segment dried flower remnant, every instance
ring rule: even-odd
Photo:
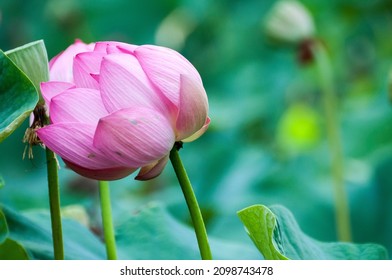
[[[43,105],[39,105],[34,109],[33,114],[33,118],[30,127],[27,128],[24,135],[23,139],[23,143],[27,143],[23,153],[23,159],[25,159],[26,153],[27,150],[27,155],[29,159],[33,159],[33,151],[32,147],[38,145],[42,145],[42,141],[39,138],[37,134],[37,130],[43,127],[44,127],[45,123],[46,113],[45,107]]]

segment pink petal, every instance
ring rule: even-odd
[[[116,180],[123,178],[134,172],[137,169],[132,169],[124,167],[120,167],[101,169],[96,170],[94,169],[88,169],[63,159],[63,160],[68,167],[80,175],[81,175],[88,178],[96,180],[103,180],[107,181]]]
[[[75,88],[75,85],[71,83],[65,82],[56,82],[51,81],[47,82],[42,82],[40,85],[40,89],[43,97],[47,106],[50,107],[50,103],[52,98],[65,91],[72,88]]]
[[[117,42],[117,45],[118,49],[122,51],[123,52],[131,53],[139,46],[131,44],[130,44],[119,42]]]
[[[195,140],[205,133],[209,126],[210,122],[210,118],[208,117],[205,124],[204,123],[203,127],[192,135],[180,141],[187,142],[191,142]]]
[[[95,129],[95,126],[90,124],[76,123],[60,123],[58,124],[53,124],[40,129],[36,132],[41,141],[42,140],[45,145],[65,160],[83,168],[98,170],[123,167],[101,153],[98,149],[93,146],[93,137]]]
[[[107,50],[108,42],[96,42],[94,48],[94,52],[102,52],[106,54],[107,54]]]
[[[99,80],[100,82],[102,99],[106,108],[109,112],[113,112],[123,108],[134,106],[139,106],[160,108],[161,112],[165,109],[161,109],[166,105],[161,100],[158,94],[154,90],[151,85],[137,60],[133,55],[116,53],[118,54],[111,54],[104,57],[102,62]]]
[[[99,85],[98,81],[82,68],[74,63],[74,69],[73,67],[74,79],[75,84],[77,87],[84,88],[99,89]]]
[[[76,40],[74,44],[70,45],[67,49],[52,59],[49,64],[50,74],[50,81],[54,81],[73,82],[73,60],[75,56],[79,53],[83,52],[92,51],[94,47],[94,44],[86,44],[79,40]]]
[[[108,116],[101,119],[98,124],[94,138],[94,145],[109,157],[117,162],[121,165],[135,168],[144,166],[152,163],[160,159],[168,153],[174,144],[174,133],[170,123],[164,116],[157,111],[149,108],[139,107],[132,107],[117,111]]]
[[[123,50],[127,50],[128,53],[134,52],[132,51],[138,47],[138,46],[130,44],[120,42],[112,41],[103,41],[101,42],[97,42],[95,45],[94,51],[104,52],[107,54],[120,52],[119,51],[120,46]]]
[[[170,155],[166,155],[166,156],[159,160],[151,164],[142,167],[139,172],[135,179],[138,180],[142,181],[152,179],[160,175],[167,163]]]
[[[179,102],[180,80],[180,75],[183,74],[201,84],[202,82],[199,74],[192,64],[189,61],[176,51],[163,47],[147,45],[143,45],[135,50],[134,53],[148,77],[157,88],[174,104],[178,106]]]
[[[98,90],[83,88],[76,88],[65,91],[52,99],[50,107],[50,118],[53,123],[76,122],[85,123],[96,125],[100,118],[106,116],[108,113],[105,108],[100,97],[100,94]]]
[[[87,52],[83,53],[80,53],[75,56],[74,64],[77,63],[77,65],[84,69],[85,71],[89,73],[98,74],[100,70],[102,59],[106,54],[102,52]]]
[[[181,75],[180,81],[181,85],[180,94],[179,107],[179,111],[176,124],[176,141],[179,141],[189,137],[195,133],[202,128],[205,124],[207,119],[208,109],[208,101],[207,96],[203,87],[200,83],[192,79],[185,75]]]
[[[99,89],[99,85],[97,81],[91,74],[95,75],[99,73],[100,68],[102,59],[106,54],[101,52],[88,52],[84,53],[77,54],[74,60],[73,68],[74,82],[78,87],[91,88]]]

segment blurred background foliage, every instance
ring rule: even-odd
[[[258,0],[237,1],[233,0],[200,1],[182,0],[155,1],[151,0],[0,0],[0,49],[8,50],[37,39],[44,39],[50,59],[80,37],[84,42],[115,40],[138,44],[160,44],[176,49],[191,61],[201,74],[209,97],[211,125],[207,133],[196,142],[185,144],[181,153],[206,220],[207,229],[211,237],[240,244],[252,245],[235,211],[256,203],[284,205],[292,212],[304,232],[320,241],[336,241],[336,236],[329,150],[326,142],[324,117],[320,99],[320,90],[314,66],[299,64],[296,47],[281,46],[270,40],[263,31],[262,24],[274,1]],[[392,109],[389,104],[387,78],[392,59],[392,2],[387,0],[343,1],[302,0],[303,4],[309,9],[314,17],[318,37],[325,43],[332,60],[335,84],[338,94],[338,106],[345,159],[345,182],[349,197],[354,243],[372,242],[382,244],[392,253]],[[0,202],[19,211],[28,211],[48,208],[44,151],[38,147],[34,147],[34,159],[21,159],[25,148],[22,142],[24,131],[29,125],[26,121],[13,135],[0,144],[0,175],[6,184],[0,191]],[[112,199],[115,225],[119,225],[129,217],[152,203],[160,203],[178,222],[189,223],[188,212],[170,163],[161,176],[148,182],[136,182],[132,176],[112,183]],[[72,173],[61,163],[60,177],[62,206],[66,215],[79,218],[97,234],[101,234],[97,183]]]

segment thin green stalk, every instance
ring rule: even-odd
[[[101,207],[102,221],[104,234],[104,238],[106,247],[107,257],[108,260],[117,260],[116,244],[113,224],[111,207],[109,183],[106,181],[99,181],[100,201]]]
[[[64,258],[63,238],[62,233],[62,228],[60,206],[59,181],[58,176],[58,163],[55,155],[50,149],[46,148],[47,172],[48,183],[49,195],[50,211],[51,219],[52,233],[54,253],[54,259],[59,260],[63,260]]]
[[[196,198],[190,181],[180,158],[178,151],[179,147],[178,146],[179,143],[176,143],[170,153],[170,159],[179,182],[181,187],[189,210],[195,231],[200,253],[203,260],[212,260],[212,256],[204,223],[200,209]]]
[[[325,112],[327,135],[332,158],[332,170],[334,189],[334,193],[336,208],[336,220],[338,239],[341,241],[351,241],[351,232],[349,208],[344,181],[344,163],[341,140],[336,109],[336,95],[333,84],[332,71],[328,55],[324,47],[321,43],[315,43],[313,47],[313,52],[318,70],[320,82],[323,93],[323,103]]]
[[[46,154],[48,186],[51,222],[54,254],[54,259],[59,260],[63,260],[64,258],[63,237],[62,232],[61,212],[60,207],[60,193],[58,173],[58,162],[56,156],[47,146],[45,149]],[[45,107],[42,105],[37,105],[33,112],[34,116],[34,121],[30,128],[34,131],[31,135],[26,138],[26,139],[30,145],[35,145],[39,142],[35,132],[35,129],[49,124],[49,118],[47,117]]]

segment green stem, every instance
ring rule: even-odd
[[[54,258],[57,260],[63,260],[64,258],[63,240],[60,206],[59,182],[58,175],[58,163],[55,155],[50,149],[46,148],[46,153],[48,181],[49,196],[50,210],[51,217],[52,233],[54,252]]]
[[[180,158],[178,151],[180,143],[176,143],[170,153],[170,159],[179,182],[181,187],[189,210],[195,231],[200,253],[203,260],[212,260],[212,256],[205,227],[201,212],[196,198],[190,181]]]
[[[64,251],[63,242],[62,227],[60,201],[60,193],[58,173],[58,162],[55,153],[46,147],[45,150],[46,154],[48,187],[49,197],[50,210],[52,233],[53,244],[54,254],[54,259],[59,260],[64,260]],[[47,117],[45,107],[42,105],[37,105],[33,112],[34,116],[34,121],[31,127],[35,128],[44,126],[49,124],[49,118]]]
[[[332,158],[332,170],[334,189],[334,193],[336,208],[336,220],[338,239],[341,241],[351,241],[351,231],[349,209],[346,191],[344,181],[344,161],[343,157],[341,139],[339,131],[338,119],[336,109],[336,96],[333,84],[332,70],[327,52],[321,43],[315,43],[313,47],[313,52],[319,73],[319,77],[323,93],[323,102],[326,118],[326,123],[327,135]]]
[[[111,209],[110,192],[109,183],[106,181],[99,181],[100,200],[102,217],[102,221],[104,234],[104,238],[106,247],[107,257],[108,260],[116,260],[117,258],[115,237],[113,225]]]

